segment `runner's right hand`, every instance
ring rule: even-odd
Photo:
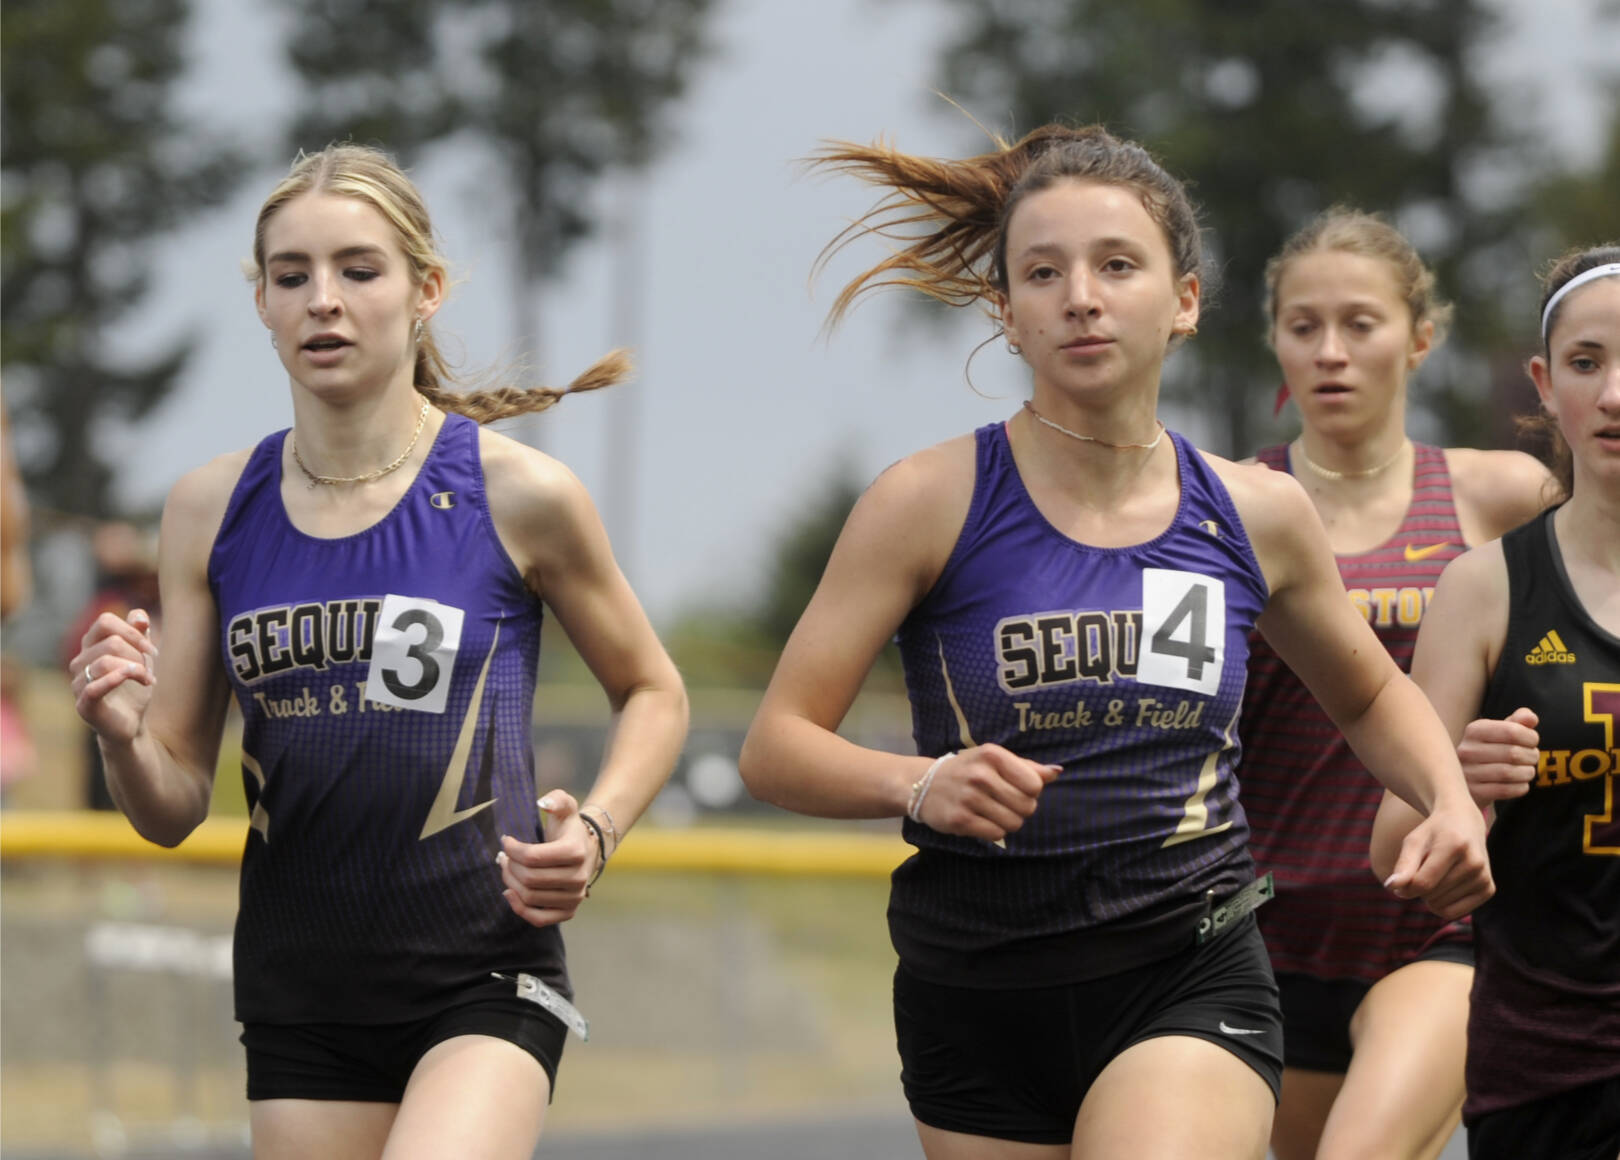
[[[151,639],[151,618],[143,609],[131,610],[127,619],[105,612],[98,616],[83,637],[80,651],[68,662],[77,713],[99,734],[110,741],[129,742],[139,734],[155,682],[154,662],[158,651]]]
[[[1474,801],[1483,808],[1496,801],[1519,797],[1527,793],[1538,772],[1539,762],[1537,715],[1528,708],[1518,708],[1506,719],[1481,718],[1468,724],[1456,751]]]
[[[1041,764],[1016,755],[1002,747],[988,744],[961,751],[938,766],[920,810],[920,821],[938,831],[995,842],[1020,828],[1035,811],[1041,791],[1062,772],[1062,766]]]

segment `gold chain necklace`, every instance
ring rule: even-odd
[[[1305,466],[1313,473],[1324,479],[1331,481],[1368,478],[1379,475],[1395,464],[1407,450],[1410,441],[1404,439],[1391,457],[1382,463],[1369,468],[1352,471],[1337,471],[1317,464],[1309,458],[1304,449],[1303,439],[1296,441],[1294,447]]]
[[[1166,429],[1162,420],[1155,419],[1159,433],[1149,442],[1113,442],[1093,436],[1075,432],[1048,419],[1035,410],[1031,402],[1025,400],[1023,407],[1040,423],[1076,440],[1098,444],[1113,449],[1138,449],[1151,450],[1157,447],[1164,437]]]
[[[312,490],[318,485],[332,486],[336,485],[372,482],[393,472],[406,462],[421,436],[429,410],[429,403],[424,399],[412,438],[402,453],[394,460],[385,466],[360,475],[345,477],[324,476],[313,472],[299,456],[294,435],[289,432],[289,442],[295,463],[307,478],[308,488]]]

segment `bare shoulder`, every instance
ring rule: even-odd
[[[973,435],[954,438],[909,455],[881,472],[856,503],[840,536],[829,571],[858,585],[874,583],[879,576],[893,578],[913,604],[937,581],[962,532],[972,500],[976,477],[976,442]]]
[[[1521,451],[1448,448],[1444,452],[1465,534],[1475,543],[1496,538],[1530,519],[1554,499],[1555,485],[1551,474],[1539,460]]]
[[[489,513],[496,535],[533,592],[552,598],[576,577],[600,578],[612,571],[612,551],[598,513],[585,486],[563,462],[488,428],[479,428],[479,449]]]
[[[1236,462],[1208,452],[1198,452],[1225,486],[1252,540],[1267,534],[1274,524],[1287,525],[1298,519],[1302,513],[1309,513],[1313,521],[1317,520],[1314,507],[1303,488],[1291,474],[1274,470],[1252,459]]]
[[[514,521],[540,521],[548,523],[564,517],[580,503],[590,504],[583,484],[567,466],[555,458],[486,427],[479,429],[479,450],[486,491],[493,517],[503,529]]]
[[[971,499],[976,477],[976,441],[974,435],[962,435],[914,453],[894,463],[879,474],[862,498],[862,504],[889,506],[915,516],[960,508],[964,516]]]
[[[232,496],[252,453],[251,449],[243,449],[222,455],[182,475],[171,488],[164,506],[162,533],[167,555],[177,552],[185,557],[205,561],[217,535]]]
[[[1501,540],[1494,539],[1467,551],[1447,564],[1436,584],[1434,601],[1446,603],[1466,602],[1489,602],[1493,605],[1506,603],[1508,596],[1508,575]]]
[[[1434,594],[1425,612],[1412,671],[1433,697],[1434,691],[1428,686],[1437,672],[1453,671],[1464,658],[1477,657],[1485,675],[1494,670],[1507,631],[1511,602],[1508,572],[1501,542],[1498,538],[1471,549],[1449,562],[1436,582]],[[1478,690],[1469,695],[1471,703],[1477,703]]]
[[[1272,595],[1286,591],[1298,582],[1322,576],[1322,567],[1332,568],[1332,553],[1317,511],[1301,484],[1289,473],[1276,471],[1260,463],[1235,463],[1218,456],[1201,452],[1227,489]]]
[[[972,435],[963,435],[911,454],[881,472],[857,502],[846,526],[846,536],[880,545],[937,576],[963,528],[972,500],[976,479],[976,441]]]

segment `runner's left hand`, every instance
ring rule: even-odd
[[[1405,837],[1394,870],[1383,884],[1399,898],[1421,898],[1431,911],[1448,921],[1470,913],[1495,893],[1485,845],[1484,817],[1470,799],[1460,794],[1456,803],[1436,806],[1431,815]]]
[[[538,928],[558,924],[573,917],[587,893],[587,886],[597,869],[598,847],[592,831],[579,818],[577,801],[565,791],[555,789],[543,795],[537,804],[541,814],[543,841],[528,844],[503,834],[497,858],[506,900],[517,915]]]

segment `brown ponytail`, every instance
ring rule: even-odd
[[[449,391],[443,385],[443,377],[423,376],[424,356],[419,350],[416,390],[436,407],[464,415],[482,424],[549,409],[565,396],[600,389],[627,380],[633,372],[633,362],[627,350],[617,349],[600,358],[565,387],[560,389],[542,386],[519,387],[505,386],[469,392]]]

